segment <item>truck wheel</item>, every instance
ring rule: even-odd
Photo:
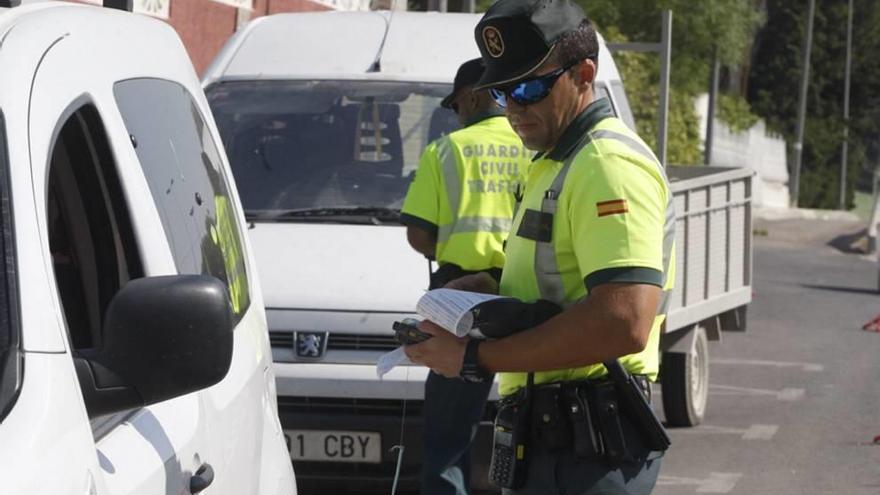
[[[704,417],[708,397],[709,375],[709,364],[708,341],[705,331],[702,327],[697,327],[693,352],[687,353],[677,353],[667,352],[663,354],[660,378],[662,389],[663,408],[668,426],[695,426],[701,423]]]

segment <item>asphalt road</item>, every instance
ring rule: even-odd
[[[755,231],[765,234],[755,238],[754,263],[754,297],[749,309],[747,332],[724,333],[722,342],[710,342],[710,394],[705,423],[695,428],[670,429],[673,444],[664,461],[654,495],[706,494],[843,495],[880,494],[880,444],[874,445],[873,438],[880,434],[880,334],[861,331],[861,325],[880,312],[880,294],[876,293],[878,269],[875,259],[844,251],[862,225],[837,221],[807,220],[755,221]]]
[[[880,311],[880,298],[877,289],[877,263],[867,257],[845,253],[826,244],[835,237],[857,231],[855,224],[800,220],[756,223],[756,228],[767,231],[767,237],[757,237],[754,256],[754,298],[749,310],[748,330],[743,333],[724,333],[722,342],[710,344],[710,394],[706,421],[700,427],[671,430],[673,445],[665,458],[655,495],[699,493],[759,494],[880,494],[880,445],[873,444],[873,438],[880,434],[880,334],[861,331],[861,325]]]

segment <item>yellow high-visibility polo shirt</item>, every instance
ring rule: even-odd
[[[654,284],[665,290],[661,305],[651,330],[647,346],[642,352],[620,358],[621,364],[631,372],[656,377],[659,364],[658,348],[660,333],[674,279],[674,218],[671,193],[662,166],[644,142],[620,120],[614,116],[607,100],[601,99],[594,102],[571,123],[552,152],[536,158],[530,169],[522,203],[517,211],[508,243],[499,293],[529,302],[544,298],[566,307],[588,296],[590,290],[600,284],[614,282]],[[535,373],[535,384],[599,377],[607,372],[600,363],[580,368]],[[500,373],[500,393],[506,396],[525,384],[527,373]]]

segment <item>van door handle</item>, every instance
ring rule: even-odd
[[[214,479],[214,471],[210,464],[204,463],[195,473],[190,480],[190,493],[195,494],[201,492],[210,486]]]

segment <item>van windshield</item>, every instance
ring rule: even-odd
[[[455,113],[439,106],[440,101],[451,89],[451,85],[404,82],[311,80],[307,81],[247,81],[222,83],[207,89],[208,99],[222,136],[246,215],[253,221],[318,221],[368,223],[397,222],[402,202],[423,150],[428,143],[458,128]]]

